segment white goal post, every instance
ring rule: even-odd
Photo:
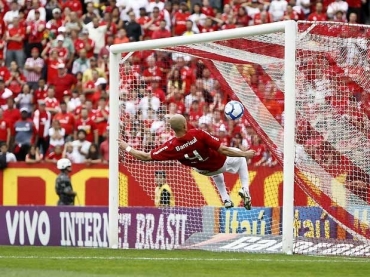
[[[294,208],[293,204],[294,200],[294,170],[295,148],[295,132],[296,110],[295,100],[296,90],[296,47],[297,25],[296,21],[284,21],[280,22],[268,24],[215,32],[187,36],[145,41],[114,45],[110,46],[110,65],[109,70],[110,74],[109,89],[110,100],[109,104],[110,108],[109,123],[109,144],[110,146],[109,157],[109,239],[110,247],[114,248],[118,247],[119,219],[119,155],[118,144],[120,116],[119,97],[120,83],[119,68],[123,53],[152,49],[159,49],[181,45],[196,44],[200,44],[209,42],[254,36],[279,32],[285,34],[284,65],[285,108],[284,113],[285,117],[284,126],[283,181],[282,249],[283,252],[289,254],[293,253],[293,230]]]

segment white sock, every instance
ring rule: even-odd
[[[230,200],[230,198],[227,192],[225,183],[224,179],[224,175],[222,174],[223,173],[219,174],[212,176],[212,180],[213,179],[220,194],[223,202],[226,200]]]
[[[247,192],[249,196],[250,195],[249,190],[249,177],[248,168],[247,164],[246,159],[242,158],[241,160],[241,164],[239,168],[238,172],[242,187],[246,193]]]

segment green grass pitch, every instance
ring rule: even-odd
[[[276,277],[285,276],[293,277],[314,276],[326,277],[331,276],[370,276],[370,260],[366,258],[324,257],[292,255],[293,256],[268,254],[222,253],[203,251],[183,250],[165,251],[143,250],[126,250],[56,247],[5,247],[0,247],[0,276],[9,277],[21,276],[26,277],[69,277],[140,276],[173,276],[177,277],[184,276],[210,276],[215,277],[220,276],[224,277],[245,276],[272,276]]]

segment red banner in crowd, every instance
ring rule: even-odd
[[[58,172],[54,164],[45,164],[31,165],[20,162],[11,165],[5,170],[0,172],[0,205],[44,205],[55,206],[58,198],[55,192],[55,182]],[[176,206],[186,206],[191,207],[208,205],[215,206],[221,206],[221,201],[215,188],[210,179],[199,174],[189,169],[179,171],[177,167],[166,165],[167,182],[172,188],[175,198]],[[73,165],[71,178],[74,189],[77,193],[76,205],[87,206],[108,206],[108,165]],[[154,177],[155,166],[146,165],[144,172],[140,167],[140,178],[138,178],[138,171],[129,171],[125,168],[121,167],[119,180],[120,192],[120,206],[154,206],[154,192],[155,188]],[[282,172],[281,168],[258,167],[249,169],[250,187],[254,206],[267,207],[276,207],[282,205]],[[226,173],[225,179],[231,198],[236,204],[240,200],[237,194],[240,187],[240,182],[237,175]],[[310,205],[310,200],[297,186],[295,192],[295,205],[300,206]]]

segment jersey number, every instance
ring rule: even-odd
[[[199,154],[197,150],[193,150],[193,152],[194,156],[192,157],[191,157],[187,154],[184,155],[185,158],[191,160],[198,159],[200,161],[204,161],[203,157]]]

